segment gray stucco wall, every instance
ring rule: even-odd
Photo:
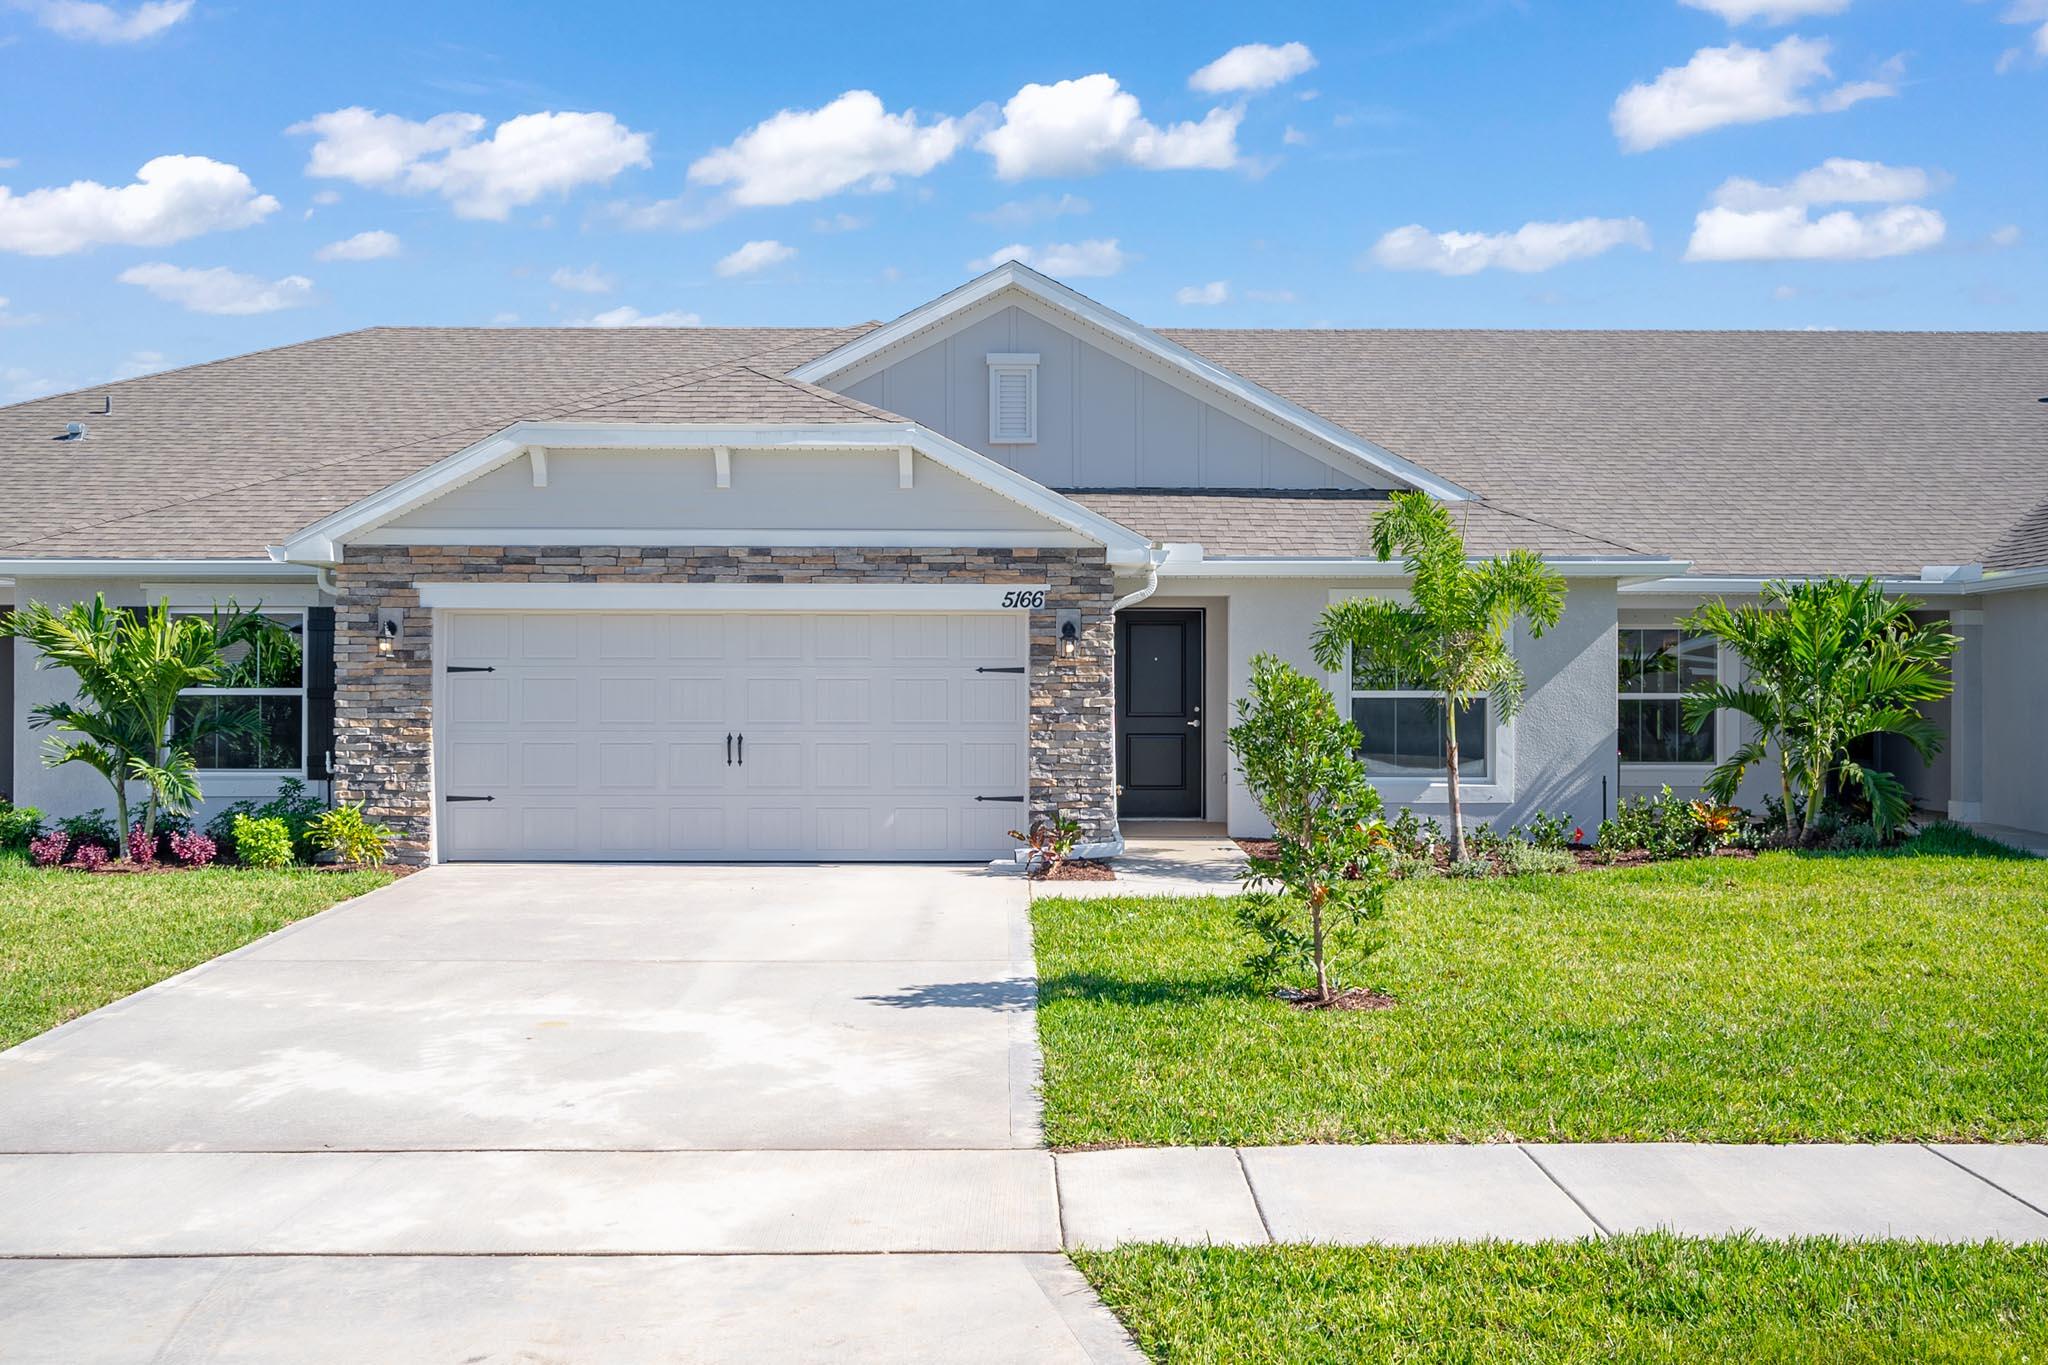
[[[1602,778],[1608,779],[1611,804],[1616,738],[1614,680],[1616,596],[1611,580],[1572,580],[1560,623],[1539,640],[1518,636],[1515,646],[1529,683],[1522,713],[1504,735],[1496,762],[1506,762],[1512,745],[1513,776],[1503,799],[1467,799],[1466,821],[1505,827],[1525,820],[1538,808],[1565,816],[1592,835],[1602,814]],[[1311,673],[1318,673],[1309,649],[1311,633],[1333,589],[1357,586],[1332,580],[1242,580],[1216,586],[1228,594],[1229,628],[1226,650],[1230,715],[1248,687],[1252,657],[1270,652]],[[1228,822],[1232,835],[1260,838],[1271,830],[1231,764],[1228,791]],[[1403,795],[1401,783],[1375,773],[1390,811],[1402,805],[1442,820],[1445,804]],[[1224,725],[1212,726],[1212,743],[1221,745]]]
[[[1981,637],[1982,820],[1986,823],[2048,834],[2048,679],[2048,588],[1987,595],[1982,600],[1982,630],[1962,633]]]
[[[1237,415],[1173,386],[1024,308],[1007,305],[842,387],[848,394],[919,422],[1050,487],[1220,487],[1309,488],[1372,486],[1262,429],[1249,410]],[[1038,441],[1028,445],[992,445],[989,441],[987,357],[994,352],[1038,354]]]

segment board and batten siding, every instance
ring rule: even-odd
[[[909,418],[1053,488],[1196,487],[1229,488],[1347,488],[1381,486],[1347,473],[1026,310],[1011,304],[961,327],[843,387],[848,395]],[[1037,354],[1037,441],[1023,445],[990,443],[988,357],[992,354]]]

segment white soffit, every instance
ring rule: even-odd
[[[822,386],[866,370],[884,354],[945,328],[992,303],[1036,304],[1032,311],[1055,323],[1081,323],[1144,360],[1163,379],[1224,396],[1320,447],[1328,448],[1378,473],[1446,501],[1467,501],[1477,495],[1164,338],[1151,329],[1026,266],[1009,261],[946,294],[791,371],[789,378]]]

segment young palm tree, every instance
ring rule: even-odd
[[[246,728],[249,720],[213,714],[173,733],[178,698],[184,690],[213,683],[223,667],[222,649],[254,638],[264,625],[261,617],[233,609],[211,619],[172,615],[166,602],[140,611],[109,607],[101,594],[90,603],[73,603],[58,611],[34,601],[0,622],[0,634],[26,640],[40,651],[39,666],[67,668],[77,677],[77,698],[40,704],[32,712],[34,728],[55,725],[60,733],[48,739],[44,763],[52,767],[78,761],[100,774],[112,787],[123,841],[130,829],[128,783],[146,783],[148,795],[142,827],[146,838],[153,839],[158,808],[185,809],[200,797],[191,746],[205,735]]]
[[[1409,603],[1368,597],[1335,604],[1325,610],[1311,643],[1318,665],[1332,672],[1346,667],[1347,653],[1370,661],[1372,669],[1441,695],[1445,705],[1445,758],[1452,860],[1461,862],[1468,856],[1462,823],[1457,719],[1476,697],[1487,695],[1501,721],[1511,720],[1519,709],[1525,685],[1522,669],[1507,645],[1507,634],[1517,618],[1527,621],[1532,636],[1541,636],[1562,615],[1565,581],[1533,552],[1521,548],[1482,562],[1468,562],[1464,541],[1447,508],[1419,492],[1396,493],[1374,521],[1371,533],[1372,550],[1382,562],[1400,554],[1410,579]]]
[[[1927,760],[1942,748],[1943,735],[1919,710],[1917,705],[1948,695],[1953,686],[1947,661],[1961,642],[1941,624],[1915,622],[1910,615],[1920,604],[1905,598],[1888,600],[1874,579],[1765,584],[1760,604],[1732,607],[1720,600],[1705,604],[1683,623],[1686,629],[1714,636],[1742,658],[1747,675],[1741,684],[1700,685],[1684,699],[1685,722],[1696,729],[1724,708],[1750,717],[1757,733],[1713,771],[1704,789],[1718,800],[1730,803],[1747,770],[1777,748],[1788,837],[1800,844],[1821,812],[1829,776],[1864,795],[1880,835],[1903,827],[1911,802],[1898,777],[1853,760],[1849,747],[1866,736],[1897,735]]]

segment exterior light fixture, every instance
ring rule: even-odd
[[[384,609],[379,611],[377,627],[377,650],[380,655],[389,655],[402,634],[402,612],[396,609]]]
[[[1080,630],[1080,611],[1071,609],[1062,609],[1056,615],[1059,654],[1063,658],[1073,659],[1078,653]]]

